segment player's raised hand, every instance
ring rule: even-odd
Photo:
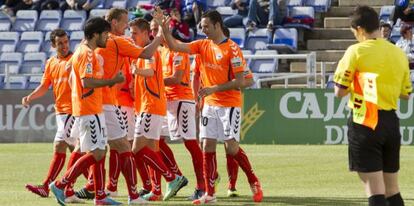
[[[164,16],[163,12],[161,8],[157,6],[152,14],[154,21],[159,25],[161,25],[163,20]]]

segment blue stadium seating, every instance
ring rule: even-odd
[[[59,10],[43,10],[40,15],[39,19],[37,23],[36,30],[39,31],[51,31],[56,28],[59,28],[62,17],[62,12]]]
[[[43,33],[39,31],[35,32],[23,32],[21,35],[21,37],[17,47],[17,51],[20,52],[39,52],[44,38]]]
[[[12,23],[10,18],[7,14],[2,11],[0,11],[0,31],[10,31]]]
[[[93,9],[90,11],[89,18],[96,17],[104,17],[109,10],[107,9]]]
[[[217,7],[216,10],[221,14],[222,18],[223,19],[228,18],[226,17],[232,16],[236,14],[237,14],[237,10],[233,10],[231,7],[227,6],[222,6],[224,7]]]
[[[77,47],[80,43],[84,37],[84,32],[82,31],[75,31],[71,33],[70,40],[70,49],[73,53],[75,51]]]
[[[293,7],[290,9],[288,9],[288,18],[293,19],[293,21],[288,23],[284,24],[284,27],[292,27],[297,28],[312,29],[312,25],[310,24],[306,24],[302,21],[305,20],[314,20],[315,18],[315,12],[313,7]]]
[[[243,56],[247,55],[251,55],[254,53],[250,50],[242,50],[242,52]],[[252,59],[245,58],[246,62],[246,66],[247,64],[249,67],[251,60]]]
[[[44,68],[47,56],[44,52],[39,52],[35,53],[25,53],[21,68],[21,72],[19,73],[26,74],[31,74],[42,73],[44,70]]]
[[[0,58],[0,74],[5,74],[6,65],[7,65],[9,69],[9,73],[11,73],[15,74],[19,73],[20,67],[22,63],[23,59],[23,57],[22,53],[12,52],[14,53],[1,53]]]
[[[287,3],[286,4],[289,9],[297,6],[303,6],[304,4],[304,0],[287,0]]]
[[[51,31],[48,32],[47,31],[44,37],[44,39],[41,50],[43,52],[48,53],[52,50],[50,38]]]
[[[28,83],[28,77],[24,76],[12,76],[8,78],[10,83],[9,86],[5,85],[5,88],[8,89],[27,89]]]
[[[272,73],[277,72],[278,68],[278,60],[274,57],[268,57],[270,58],[262,59],[252,59],[250,64],[250,68],[253,73]],[[255,52],[255,54],[266,55],[276,55],[278,51],[274,50],[259,50]]]
[[[390,39],[394,41],[395,42],[397,42],[401,37],[400,31],[401,27],[397,25],[393,25],[395,26],[393,27],[391,32]]]
[[[269,49],[273,49],[278,51],[280,53],[296,53],[297,51],[298,34],[297,29],[293,28],[280,28],[275,31],[274,41],[273,44],[269,44],[268,47]]]
[[[38,87],[39,86],[42,79],[42,76],[32,76],[28,78],[30,79],[29,80],[27,89],[34,89]]]
[[[16,31],[22,32],[25,31],[34,31],[36,23],[38,19],[38,14],[36,10],[18,10],[16,14],[16,19],[13,25],[13,30]]]
[[[222,7],[225,6],[230,5],[231,0],[205,0],[207,1],[206,4],[207,2],[207,7],[212,8]]]
[[[243,49],[244,47],[246,36],[246,30],[243,28],[229,28],[230,32],[230,39],[232,40],[239,45],[239,47]]]
[[[0,32],[0,52],[14,52],[16,48],[17,43],[19,39],[19,33],[17,32]]]
[[[269,31],[266,29],[258,29],[248,33],[246,40],[246,45],[245,49],[253,50],[260,50],[267,49],[268,39],[268,35]]]
[[[304,5],[307,6],[313,7],[315,11],[320,13],[327,12],[329,8],[331,5],[331,0],[306,0]]]
[[[0,89],[3,89],[4,87],[4,76],[0,75]]]
[[[393,19],[389,19],[394,15],[395,6],[391,5],[389,6],[382,6],[380,12],[379,17],[380,21],[388,22],[392,20]]]
[[[126,8],[127,4],[127,1],[125,0],[106,0],[105,4],[105,8]]]
[[[83,30],[83,26],[85,22],[86,18],[86,11],[80,10],[66,10],[63,15],[63,18],[61,24],[61,28],[67,31],[72,31]]]
[[[335,84],[333,80],[333,75],[331,75],[328,77],[328,81],[326,83],[326,88],[329,89],[333,89],[335,85]]]
[[[127,8],[135,8],[139,0],[128,0],[127,3]]]

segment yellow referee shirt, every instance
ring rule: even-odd
[[[342,59],[340,60],[334,76],[334,82],[341,87],[350,89],[351,97],[347,105],[352,109],[354,108],[354,96],[355,94],[353,82],[354,82],[355,74],[366,74],[371,78],[367,81],[374,81],[374,94],[368,94],[375,97],[371,98],[380,110],[386,110],[397,109],[397,102],[401,94],[403,95],[407,95],[412,92],[412,87],[410,79],[409,65],[408,60],[405,54],[401,49],[390,43],[386,40],[381,38],[377,39],[367,40],[350,46],[346,51]],[[372,88],[364,88],[363,92]],[[366,84],[370,87],[371,87],[371,84]]]

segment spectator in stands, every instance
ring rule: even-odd
[[[61,3],[61,8],[63,11],[67,9],[78,10],[84,10],[89,11],[93,9],[98,6],[101,2],[101,0],[66,0]]]
[[[250,0],[248,16],[248,21],[246,27],[248,31],[252,31],[258,26],[267,26],[269,30],[273,31],[275,25],[280,25],[283,19],[286,15],[286,0]]]
[[[248,13],[249,5],[249,0],[232,0],[230,4],[230,5],[233,10],[237,10],[237,14],[234,15],[226,18],[225,17],[224,22],[225,26],[232,28],[233,27],[237,27],[244,26],[243,23],[243,18],[247,17]]]
[[[391,34],[392,28],[390,24],[386,22],[381,22],[380,27],[381,34],[382,38],[386,39],[390,42],[394,44],[396,43],[390,38]]]
[[[412,26],[406,24],[402,26],[400,31],[402,38],[399,38],[401,39],[397,41],[396,46],[402,49],[406,54],[410,63],[410,69],[414,69],[414,50],[413,37]]]
[[[172,32],[172,35],[177,39],[184,42],[188,42],[190,41],[192,37],[190,35],[190,28],[188,24],[181,19],[181,15],[178,9],[173,9],[170,14],[171,18],[170,24],[170,28]]]
[[[411,0],[395,0],[395,10],[393,20],[394,23],[396,23],[398,18],[405,22],[413,22],[414,24],[414,2]]]
[[[197,25],[200,23],[202,14],[207,10],[207,4],[206,0],[185,0],[185,4],[183,10],[182,9],[183,15],[183,20],[190,25],[191,29],[192,27],[195,32],[197,29]]]
[[[17,13],[18,10],[23,10],[32,9],[35,3],[39,2],[39,0],[6,0],[4,5],[2,6],[2,10],[6,12],[8,15],[13,16]]]

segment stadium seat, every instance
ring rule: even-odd
[[[328,10],[331,5],[331,0],[305,0],[305,6],[309,6],[314,8],[315,12],[323,13],[328,11]]]
[[[240,48],[244,48],[245,41],[246,37],[246,30],[243,28],[229,28],[230,32],[230,39],[232,40],[239,45]]]
[[[331,75],[328,77],[328,81],[326,83],[326,88],[329,89],[333,89],[335,85],[335,84],[333,80],[333,75]]]
[[[29,77],[29,80],[27,89],[34,89],[38,87],[39,86],[42,79],[42,76],[40,75],[38,76],[33,76]]]
[[[394,15],[395,6],[391,5],[387,6],[382,6],[380,12],[379,17],[380,21],[388,22],[393,19],[389,19]]]
[[[221,14],[222,18],[223,19],[228,18],[226,17],[232,16],[236,14],[237,14],[237,10],[233,10],[231,7],[227,6],[222,6],[224,7],[217,7],[216,10]]]
[[[1,75],[0,76],[0,89],[3,89],[4,87],[4,79],[5,77]]]
[[[43,33],[39,31],[35,32],[23,32],[21,35],[21,37],[17,47],[17,51],[20,52],[39,52],[44,38]]]
[[[277,72],[278,68],[278,62],[277,58],[273,57],[267,57],[269,58],[261,59],[252,59],[250,64],[250,68],[253,73],[272,73]],[[258,55],[277,55],[277,51],[273,50],[259,50],[255,52],[256,57]]]
[[[130,8],[135,8],[139,0],[128,0],[127,2],[127,6],[128,10]]]
[[[242,52],[243,56],[247,55],[251,55],[254,53],[250,50],[242,50]],[[245,56],[246,64],[249,65],[250,65],[251,59],[250,58],[246,58]]]
[[[400,31],[401,27],[395,25],[392,29],[390,36],[390,39],[394,41],[395,42],[397,42],[401,37]]]
[[[70,31],[83,30],[83,26],[85,22],[86,18],[86,11],[82,10],[66,10],[64,13],[63,18],[61,24],[61,28],[67,31]]]
[[[18,10],[16,14],[16,19],[13,25],[13,30],[16,31],[22,32],[23,31],[34,31],[36,23],[38,19],[38,14],[36,10]]]
[[[113,8],[126,8],[127,4],[127,1],[125,0],[106,0],[104,8],[108,8],[106,9]]]
[[[107,9],[93,9],[90,11],[89,18],[96,17],[104,17],[109,10]]]
[[[304,1],[303,3],[304,0],[287,0],[287,3],[286,4],[288,8],[292,8],[298,6],[302,6],[304,5]]]
[[[290,27],[299,28],[312,29],[314,21],[315,21],[315,15],[314,8],[312,7],[292,7],[292,8],[288,10],[288,16],[285,20],[284,28],[285,27]]]
[[[41,50],[42,52],[49,53],[53,48],[52,49],[51,44],[50,37],[51,31],[48,32],[47,31],[44,37],[44,39]]]
[[[44,70],[44,68],[47,56],[46,53],[42,52],[37,52],[39,53],[26,53],[23,60],[20,73],[25,74],[31,74],[42,73]]]
[[[51,31],[56,28],[59,28],[60,23],[62,16],[62,12],[59,10],[43,10],[40,15],[39,19],[37,23],[36,30],[41,31]]]
[[[298,34],[297,29],[293,28],[280,28],[275,31],[274,41],[273,43],[268,45],[268,49],[271,49],[276,50],[280,53],[296,53],[297,51]]]
[[[28,77],[24,76],[10,76],[9,79],[9,85],[6,84],[4,88],[7,89],[27,89],[28,83]]]
[[[75,52],[76,49],[84,37],[84,32],[82,31],[75,31],[71,33],[70,40],[70,50],[73,52]]]
[[[22,53],[12,52],[14,53],[1,53],[0,58],[0,74],[5,74],[6,66],[7,65],[9,69],[9,73],[17,74],[18,73],[23,60],[23,56]]]
[[[208,8],[206,9],[210,8],[214,8],[226,6],[230,5],[231,0],[207,0],[207,6]]]
[[[0,52],[15,52],[16,47],[19,37],[19,36],[18,32],[0,32]]]
[[[0,31],[10,31],[11,25],[12,23],[10,18],[7,14],[2,11],[0,11]]]
[[[252,51],[267,49],[268,39],[268,30],[266,29],[258,29],[248,33],[246,41],[246,45],[245,49],[254,50]]]

